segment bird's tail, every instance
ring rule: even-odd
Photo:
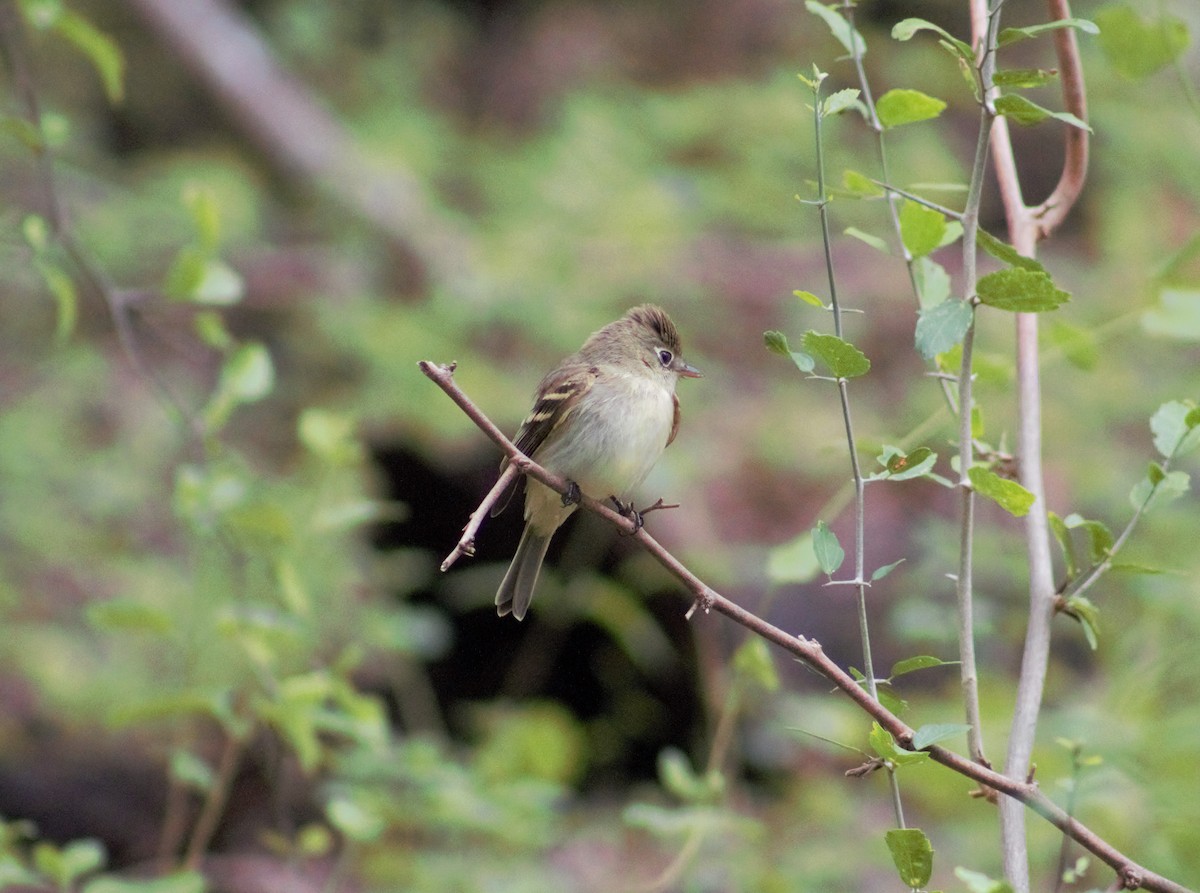
[[[511,613],[516,620],[522,620],[532,599],[538,577],[551,537],[539,534],[532,529],[532,525],[527,523],[512,562],[498,590],[495,601],[498,615],[503,616]]]

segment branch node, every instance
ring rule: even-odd
[[[869,760],[861,765],[845,771],[844,776],[859,778],[867,776],[877,770],[885,767],[885,763],[883,759],[877,757]]]
[[[1133,864],[1129,864],[1121,868],[1119,875],[1124,889],[1133,890],[1140,889],[1143,885],[1145,880],[1143,870],[1138,866]]]
[[[705,587],[703,591],[698,595],[688,610],[685,615],[685,619],[691,620],[698,608],[706,615],[710,613],[713,602],[712,592],[709,588]]]

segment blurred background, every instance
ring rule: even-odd
[[[28,214],[49,217],[46,176],[17,127],[0,144],[4,224],[0,337],[0,815],[6,820],[1,880],[41,889],[22,841],[99,841],[108,870],[142,877],[181,856],[218,890],[816,890],[896,887],[882,833],[894,823],[885,779],[842,777],[864,760],[869,724],[820,679],[716,615],[685,619],[688,597],[641,551],[580,512],[557,537],[527,620],[497,619],[491,600],[521,530],[515,509],[484,525],[475,558],[437,570],[497,472],[498,451],[415,366],[457,360],[456,381],[500,427],[514,432],[542,375],[595,329],[647,299],[668,308],[703,379],[681,383],[682,431],[642,490],[683,507],[649,516],[649,530],[720,592],[790,631],[816,638],[841,666],[863,666],[851,591],[822,585],[798,538],[823,519],[850,545],[849,467],[836,392],[763,349],[763,330],[830,330],[830,319],[791,291],[828,292],[816,210],[811,96],[796,74],[822,68],[830,91],[858,84],[825,24],[792,0],[442,0],[73,1],[69,6],[113,39],[124,61],[124,97],[112,103],[92,50],[25,26],[20,49],[56,152],[52,195],[101,283],[31,236]],[[1080,36],[1095,140],[1083,199],[1041,257],[1072,302],[1045,321],[1045,442],[1050,508],[1122,528],[1133,513],[1127,495],[1154,456],[1147,419],[1165,401],[1197,397],[1200,329],[1200,59],[1193,45],[1160,71],[1129,70],[1118,44]],[[1091,595],[1101,614],[1098,650],[1068,618],[1059,618],[1036,759],[1041,786],[1132,857],[1183,883],[1200,884],[1198,556],[1200,518],[1190,495],[1145,518],[1122,557],[1154,573],[1111,573]],[[933,447],[947,476],[955,423],[912,342],[917,306],[882,203],[836,197],[834,263],[851,339],[874,364],[850,389],[861,456],[869,468],[885,444]],[[876,670],[921,653],[953,661],[957,498],[928,479],[867,488],[866,568],[905,561],[869,593]],[[892,41],[895,21],[921,15],[966,38],[965,3],[862,2],[858,6],[873,91],[910,86],[947,101],[942,118],[888,134],[892,178],[956,207],[969,169],[978,111],[954,61],[931,40]],[[982,506],[976,562],[980,667],[987,752],[1000,764],[1026,615],[1021,528],[995,506]],[[955,776],[926,765],[899,775],[908,820],[934,841],[934,887],[961,888],[954,866],[999,874],[996,813]],[[986,441],[1012,450],[1012,318],[982,313],[977,365]],[[910,724],[961,722],[957,669],[950,665],[895,680]],[[1062,154],[1058,123],[1014,131],[1026,199],[1037,202],[1054,187]],[[853,112],[826,122],[828,176],[878,171],[876,138]],[[1031,819],[1034,876],[1049,890],[1059,863],[1060,837]],[[1055,67],[1049,40],[1008,48],[1004,67]],[[1200,30],[1196,6],[1182,1],[1130,7]],[[45,266],[74,270],[76,300],[46,286]],[[1039,22],[1042,4],[1009,0],[1005,24]],[[22,77],[8,69],[6,115],[25,115]],[[886,238],[891,255],[840,233],[849,226]],[[989,192],[982,224],[1002,237],[1003,215]],[[1094,864],[1072,889],[1104,888],[1111,879]],[[937,253],[960,289],[960,246]],[[1074,13],[1087,19],[1112,8],[1081,0]],[[1034,98],[1060,109],[1052,85]]]

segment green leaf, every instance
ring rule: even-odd
[[[860,58],[866,54],[866,43],[861,34],[850,26],[846,19],[834,8],[826,6],[814,0],[806,0],[805,7],[811,13],[818,16],[824,21],[834,36],[852,58]]]
[[[660,752],[658,760],[658,772],[660,781],[665,789],[682,801],[688,803],[701,803],[713,801],[723,793],[725,785],[724,776],[719,771],[710,771],[701,776],[696,773],[686,755],[677,748],[667,747]]]
[[[241,275],[222,260],[214,258],[204,263],[200,270],[200,275],[189,296],[191,300],[199,304],[214,306],[229,306],[237,303],[244,297],[245,283]]]
[[[1154,446],[1163,457],[1169,459],[1185,455],[1200,445],[1200,428],[1196,422],[1196,405],[1180,401],[1172,401],[1161,405],[1150,419],[1150,426],[1153,436]]]
[[[1063,554],[1067,577],[1074,578],[1077,574],[1079,569],[1077,557],[1073,541],[1068,528],[1063,519],[1051,510],[1047,515],[1050,528]]]
[[[801,290],[794,290],[793,295],[805,303],[815,307],[823,309],[825,305],[819,297],[809,291]]]
[[[1142,18],[1131,4],[1121,3],[1107,6],[1097,12],[1095,18],[1100,28],[1099,45],[1112,67],[1125,78],[1135,80],[1147,77],[1178,59],[1191,42],[1186,21],[1165,14],[1154,20],[1148,21]]]
[[[934,656],[926,655],[920,655],[901,660],[895,663],[891,669],[889,678],[894,679],[899,676],[920,670],[930,668],[955,665],[958,661],[947,661]]]
[[[934,851],[930,841],[921,830],[914,828],[890,829],[885,835],[885,841],[904,886],[912,889],[923,888],[928,884],[932,873]]]
[[[845,558],[845,553],[838,540],[837,536],[824,521],[820,521],[812,531],[812,544],[813,552],[821,569],[827,576],[831,576],[839,569]]]
[[[981,302],[1001,310],[1016,312],[1040,312],[1052,310],[1071,299],[1069,293],[1057,288],[1047,273],[1017,268],[1009,268],[988,274],[978,280],[976,285],[977,293]]]
[[[765,691],[772,692],[779,688],[779,678],[771,657],[770,651],[765,641],[758,637],[752,637],[735,651],[733,659],[734,669],[752,680]]]
[[[946,219],[941,213],[911,200],[905,200],[899,212],[899,219],[902,242],[911,254],[915,257],[927,255],[939,247],[947,230]]]
[[[1113,546],[1115,542],[1113,534],[1106,525],[1099,521],[1087,520],[1081,524],[1088,536],[1089,544],[1090,560],[1095,564],[1099,563],[1110,557]]]
[[[1093,35],[1097,34],[1101,31],[1096,24],[1088,20],[1077,18],[1068,18],[1020,28],[1005,28],[1001,30],[997,38],[998,46],[1004,46],[1027,38],[1031,38],[1050,31],[1066,28],[1074,28]]]
[[[921,18],[907,18],[894,25],[891,36],[895,39],[901,41],[907,41],[919,32],[927,30],[936,33],[954,54],[969,64],[974,62],[975,56],[973,49],[969,44],[955,37],[941,27]]]
[[[994,101],[997,113],[1006,117],[1015,123],[1028,126],[1039,123],[1047,118],[1052,118],[1092,133],[1091,127],[1072,113],[1051,111],[1040,106],[1023,96],[1016,94],[1003,94]]]
[[[866,108],[859,98],[860,90],[848,88],[833,93],[823,100],[821,104],[821,112],[823,117],[831,117],[849,109],[856,110],[866,118]]]
[[[1200,290],[1195,289],[1167,287],[1159,292],[1159,306],[1146,311],[1141,318],[1143,328],[1150,334],[1185,341],[1200,341]]]
[[[805,351],[823,361],[835,378],[854,378],[866,374],[870,369],[870,361],[858,348],[837,336],[820,333],[810,330],[805,333],[802,341]]]
[[[60,848],[46,841],[38,842],[33,849],[33,862],[38,871],[52,879],[61,890],[70,890],[83,875],[96,871],[104,865],[107,859],[107,855],[103,845],[98,840],[86,838],[73,841]]]
[[[941,264],[926,256],[914,259],[912,267],[919,298],[920,308],[924,310],[938,305],[949,298],[951,290],[950,276]]]
[[[869,742],[872,748],[879,757],[892,763],[897,766],[914,764],[927,761],[929,756],[928,752],[915,752],[902,749],[898,747],[890,733],[884,729],[877,722],[873,722],[871,731],[869,735]]]
[[[915,730],[912,745],[915,750],[922,750],[938,742],[964,733],[970,730],[971,726],[967,724],[955,723],[942,723],[938,724],[925,724]]]
[[[931,470],[937,459],[937,454],[928,447],[920,447],[906,454],[895,448],[889,450],[884,465],[888,473],[888,480],[901,481],[923,476]]]
[[[1099,609],[1088,599],[1084,596],[1071,596],[1066,602],[1064,611],[1071,617],[1079,622],[1091,650],[1095,651],[1098,647],[1099,623]]]
[[[1013,889],[1007,882],[994,880],[984,874],[961,867],[956,867],[954,872],[957,877],[966,884],[969,893],[1013,893]]]
[[[55,19],[54,28],[60,35],[73,44],[86,56],[100,75],[108,100],[114,104],[121,103],[124,93],[124,58],[119,48],[113,40],[75,12],[65,10]]]
[[[790,542],[772,548],[768,554],[767,571],[769,580],[777,584],[800,583],[808,582],[816,578],[820,570],[813,548],[812,536],[810,532],[806,532]]]
[[[881,197],[886,194],[885,190],[870,178],[853,169],[845,169],[843,173],[842,185],[845,190],[854,195],[864,197]]]
[[[1135,510],[1144,506],[1147,512],[1172,502],[1188,492],[1190,485],[1190,477],[1186,472],[1177,471],[1163,472],[1160,467],[1152,463],[1148,475],[1131,490],[1130,501]]]
[[[973,488],[978,494],[990,498],[1015,517],[1021,517],[1027,514],[1035,500],[1034,495],[1018,483],[1001,477],[992,471],[978,466],[969,469],[968,475]]]
[[[878,568],[871,574],[870,579],[872,583],[882,579],[888,575],[907,559],[902,558],[896,561]]]
[[[976,244],[994,257],[1009,265],[1032,271],[1046,272],[1043,266],[1035,259],[1019,254],[1014,247],[992,235],[980,227],[976,235]]]
[[[919,311],[915,333],[915,346],[919,353],[927,360],[946,352],[962,343],[974,320],[974,308],[967,302],[956,299],[947,299],[937,306]]]
[[[783,333],[771,330],[764,333],[764,343],[769,351],[791,359],[800,371],[806,374],[811,373],[815,367],[815,360],[807,353],[791,350],[787,339]]]
[[[885,240],[879,237],[852,226],[845,229],[844,233],[863,242],[868,245],[886,254],[890,254],[890,250]]]
[[[886,128],[892,128],[907,124],[914,123],[938,117],[947,105],[944,101],[912,89],[891,89],[877,100],[876,109],[881,124]]]
[[[1046,85],[1057,78],[1057,71],[1034,68],[1032,69],[1021,69],[999,70],[994,73],[993,80],[997,87],[1032,88]]]

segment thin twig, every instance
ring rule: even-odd
[[[633,538],[688,590],[695,603],[704,613],[719,612],[769,642],[780,647],[832,682],[838,689],[891,734],[901,747],[911,750],[915,731],[863,689],[858,682],[825,654],[819,642],[786,632],[724,597],[700,579],[643,528],[633,531],[634,523],[594,498],[581,494],[580,505],[623,530],[633,532]],[[935,762],[1024,804],[1114,869],[1127,889],[1144,889],[1161,893],[1194,893],[1187,888],[1141,866],[1055,804],[1032,782],[1007,777],[953,751],[934,745],[924,749]],[[568,481],[546,470],[523,454],[454,382],[450,368],[428,361],[420,361],[419,369],[445,392],[483,432],[525,473],[561,494],[568,493]]]
[[[471,515],[461,537],[453,550],[441,564],[440,569],[445,572],[463,555],[473,556],[475,552],[475,537],[481,525],[488,515],[491,508],[521,472],[516,467],[510,464],[504,470],[493,487]]]

